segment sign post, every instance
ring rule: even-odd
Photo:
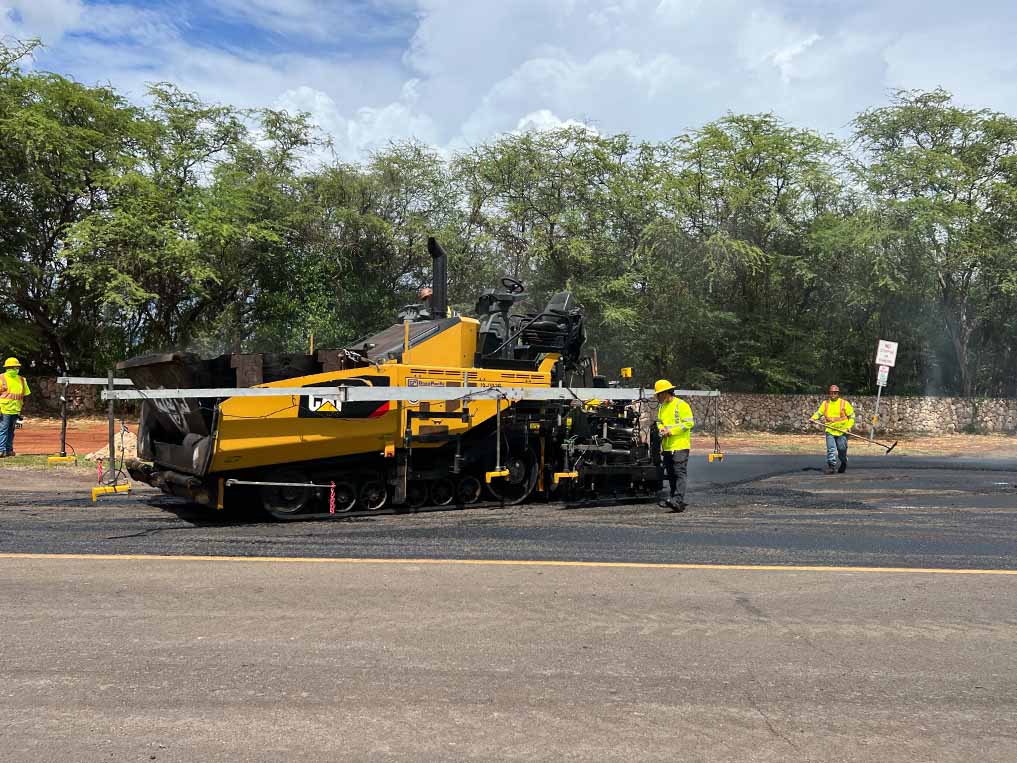
[[[878,424],[879,410],[882,390],[887,384],[890,368],[895,365],[898,343],[885,340],[879,340],[877,348],[876,363],[879,367],[877,375],[877,397],[874,414],[871,421],[870,432],[870,440],[875,439],[876,428]]]

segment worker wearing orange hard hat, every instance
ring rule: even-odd
[[[16,428],[23,406],[25,398],[32,393],[26,380],[20,376],[21,365],[17,358],[9,357],[4,362],[3,372],[0,376],[0,458],[14,456],[14,437]]]
[[[812,416],[811,420],[825,425],[827,456],[826,474],[842,473],[846,472],[848,461],[847,455],[848,445],[847,434],[856,422],[853,406],[846,400],[840,397],[840,388],[834,383],[828,390],[828,399],[823,402]]]
[[[687,472],[691,443],[690,433],[695,424],[691,408],[686,402],[675,395],[675,386],[667,380],[661,379],[654,384],[654,391],[658,402],[657,423],[657,430],[660,436],[662,462],[670,490],[668,494],[662,494],[659,505],[675,512],[683,512],[687,507],[684,499],[687,482]]]

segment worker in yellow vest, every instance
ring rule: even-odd
[[[657,428],[660,437],[663,468],[670,487],[670,495],[662,495],[659,505],[675,512],[683,512],[688,508],[684,500],[687,481],[687,471],[691,442],[690,434],[694,424],[692,411],[688,403],[674,395],[675,386],[663,378],[655,383],[654,389],[658,403]]]
[[[20,376],[20,363],[14,356],[6,359],[3,372],[0,376],[0,458],[7,457],[15,455],[13,444],[16,426],[22,410],[25,398],[32,393],[26,380]]]
[[[827,455],[826,474],[843,473],[847,470],[848,437],[845,433],[851,430],[855,422],[853,406],[841,397],[838,385],[831,385],[828,391],[828,399],[824,401],[810,419],[825,424]],[[840,462],[838,469],[838,457]]]

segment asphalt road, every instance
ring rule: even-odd
[[[320,557],[555,559],[573,560],[747,564],[802,564],[993,568],[1017,567],[1017,465],[1004,462],[856,457],[846,475],[824,476],[813,458],[793,456],[732,456],[722,464],[692,463],[689,512],[676,516],[651,504],[572,509],[550,504],[294,523],[269,522],[253,513],[225,516],[193,507],[146,489],[127,497],[107,497],[92,505],[85,481],[62,479],[59,471],[0,472],[0,552],[173,554]]]
[[[1008,761],[1016,760],[1017,576],[911,573],[644,569],[432,563],[47,559],[0,559],[2,656],[0,663],[0,743],[5,761],[453,760]]]
[[[0,760],[143,761],[445,759],[824,761],[1011,761],[1017,759],[1017,464],[856,458],[848,475],[824,477],[810,458],[737,456],[721,465],[694,464],[690,512],[678,516],[649,505],[572,509],[546,505],[281,524],[201,511],[144,490],[91,505],[86,479],[55,471],[5,469],[0,474]]]

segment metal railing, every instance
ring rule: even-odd
[[[497,399],[510,401],[597,400],[635,401],[654,398],[653,390],[642,388],[595,388],[480,386],[469,387],[421,386],[366,387],[362,386],[303,387],[205,388],[102,390],[102,400],[145,400],[248,397],[286,397],[303,396],[328,397],[340,402],[428,401],[426,402],[489,399]],[[678,397],[720,397],[720,390],[673,390]]]

